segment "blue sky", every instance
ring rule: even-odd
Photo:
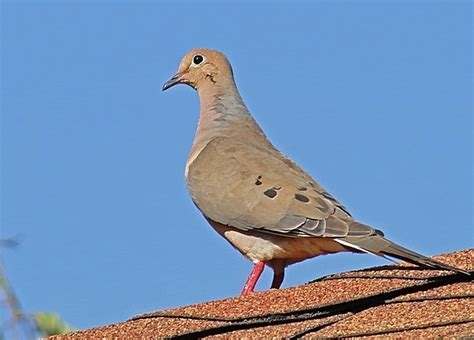
[[[252,265],[211,229],[189,199],[184,183],[184,166],[199,114],[198,98],[192,89],[181,85],[162,94],[161,86],[175,72],[184,53],[195,47],[211,47],[226,52],[233,65],[236,81],[249,108],[275,145],[306,169],[362,222],[381,228],[389,238],[428,256],[473,247],[472,180],[472,4],[467,1],[366,1],[302,2],[289,4],[243,3],[122,1],[118,2],[2,1],[2,72],[1,237],[21,235],[21,245],[13,250],[2,249],[1,259],[26,311],[56,311],[75,327],[83,328],[121,321],[139,313],[238,295]],[[369,255],[338,254],[306,261],[288,268],[284,287],[299,285],[323,275],[388,263]],[[272,276],[267,268],[257,289],[268,289]]]

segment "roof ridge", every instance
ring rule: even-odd
[[[407,301],[396,301],[395,299],[402,296],[448,285],[454,283],[474,281],[474,276],[467,276],[456,273],[456,274],[437,276],[429,278],[424,278],[426,282],[418,283],[408,286],[387,291],[342,302],[330,304],[294,311],[278,313],[274,313],[258,316],[238,318],[222,320],[216,320],[216,318],[198,317],[195,319],[214,321],[225,321],[227,324],[191,331],[175,336],[177,338],[188,338],[186,337],[199,338],[227,333],[234,331],[266,326],[292,323],[307,320],[319,319],[338,315],[341,316],[350,314],[351,316],[370,308],[386,304],[402,303]],[[178,314],[168,315],[160,312],[152,315],[145,315],[135,317],[129,320],[138,320],[146,318],[165,317],[179,318]],[[345,316],[336,322],[330,322],[330,324],[334,324],[346,318]],[[183,316],[184,317],[193,319],[192,315]],[[322,329],[320,324],[317,329]],[[467,297],[471,297],[470,293]]]

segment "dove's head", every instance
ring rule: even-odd
[[[226,57],[221,53],[215,50],[207,49],[195,49],[186,54],[180,64],[177,73],[168,81],[163,86],[163,91],[177,84],[186,84],[199,91],[199,90],[210,87],[218,87],[225,86],[225,84],[233,84],[233,76],[230,64]]]

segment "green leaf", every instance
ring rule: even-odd
[[[31,316],[35,324],[37,332],[44,336],[49,336],[67,333],[68,332],[74,331],[74,329],[64,321],[62,320],[60,316],[56,313],[40,312],[42,313],[35,313]]]

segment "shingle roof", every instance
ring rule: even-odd
[[[139,315],[125,322],[72,333],[56,338],[127,338],[172,337],[201,338],[206,336],[215,338],[270,337],[284,338],[345,337],[362,337],[373,338],[390,336],[399,338],[437,336],[449,337],[474,336],[474,275],[470,277],[441,271],[425,270],[401,262],[397,265],[377,267],[323,277],[305,285],[284,289],[259,292],[243,298],[238,297]],[[439,260],[474,273],[474,249],[434,257]]]

